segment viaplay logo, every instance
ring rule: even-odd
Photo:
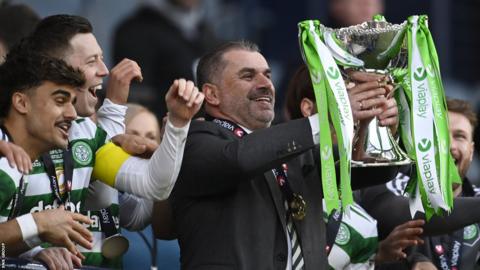
[[[418,144],[418,149],[422,152],[427,152],[431,147],[431,141],[425,138],[423,138]]]
[[[320,71],[316,70],[312,70],[311,75],[311,79],[314,84],[318,84],[320,83],[322,79],[322,75]]]
[[[326,74],[327,72],[327,74],[330,78],[334,80],[338,79],[340,75],[339,70],[332,66],[328,68]]]
[[[417,81],[422,81],[426,78],[427,74],[426,69],[422,67],[418,67],[414,72],[414,79]]]
[[[332,149],[327,145],[328,146],[325,146],[321,152],[321,155],[323,160],[327,160],[331,157],[332,153]]]

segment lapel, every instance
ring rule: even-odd
[[[284,203],[283,195],[281,192],[279,186],[278,188],[277,182],[273,173],[270,169],[269,171],[265,172],[264,175],[268,186],[277,211],[277,215],[282,225],[282,227],[286,232],[286,219],[285,221],[286,213]]]
[[[277,215],[282,225],[283,230],[286,232],[286,219],[285,221],[286,213],[284,203],[283,195],[279,187],[278,187],[276,179],[272,170],[269,170],[264,173],[264,177],[269,189],[276,209]],[[235,140],[239,140],[239,138],[229,131],[225,129],[221,128],[220,130]]]
[[[314,160],[311,152],[306,152],[309,154],[303,154],[289,162],[288,177],[289,183],[293,191],[300,194],[305,198],[303,194],[305,183],[303,182],[305,179],[305,175],[309,173],[314,167]],[[284,197],[278,185],[273,172],[269,169],[264,175],[274,202],[277,212],[278,217],[281,221],[282,227],[286,232],[286,213],[284,205]],[[297,234],[300,239],[302,238],[303,229],[305,225],[305,221],[298,221],[293,219]]]
[[[304,167],[304,160],[303,155],[298,156],[300,157],[295,158],[288,163],[288,180],[293,192],[297,193],[305,198],[306,197],[304,193],[305,189],[305,185],[304,181],[306,180],[304,177],[305,175],[303,171]],[[292,219],[293,222],[296,229],[296,232],[301,242],[304,243],[302,236],[303,230],[304,232],[305,220],[309,217],[305,217],[305,219],[301,221],[295,220],[297,219]],[[308,208],[308,203],[306,207]]]
[[[307,213],[312,213],[309,207],[313,207],[307,203],[311,202],[308,198],[309,195],[307,193],[309,185],[307,182],[308,181],[316,180],[308,176],[315,168],[315,160],[313,151],[308,151],[291,160],[288,164],[289,167],[288,174],[290,186],[291,186],[293,191],[303,196],[303,197],[307,202],[306,209]],[[308,238],[308,234],[304,234],[307,230],[307,222],[314,217],[307,214],[304,220],[300,221],[293,219],[293,222],[295,226],[297,235],[298,235],[303,251],[306,252],[312,249],[311,242]],[[323,228],[318,228],[323,232],[326,230]]]
[[[312,151],[308,151],[304,153],[298,157],[302,171],[302,177],[305,178],[311,171],[315,169],[316,165],[315,155],[319,155],[319,151],[314,151],[318,148],[314,148]]]

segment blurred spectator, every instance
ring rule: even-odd
[[[331,0],[329,8],[330,26],[335,28],[352,26],[372,19],[372,16],[383,13],[384,7],[383,0]]]
[[[39,17],[32,9],[25,5],[20,4],[18,5],[10,5],[0,6],[0,64],[3,60],[3,56],[7,54],[9,50],[12,46],[30,33],[34,28],[40,19]]]
[[[114,62],[125,57],[136,60],[142,68],[145,79],[141,85],[132,85],[138,89],[131,92],[131,100],[145,105],[154,111],[157,116],[163,116],[166,112],[164,97],[170,82],[179,77],[183,77],[192,80],[195,60],[207,50],[216,45],[215,38],[210,28],[206,23],[201,0],[168,0],[162,1],[158,0],[150,4],[142,6],[130,17],[121,23],[116,30],[114,41]]]
[[[127,134],[132,134],[136,135],[156,141],[158,143],[160,143],[160,128],[159,123],[157,119],[153,113],[143,106],[138,104],[129,103],[127,106],[127,111],[125,121]]]

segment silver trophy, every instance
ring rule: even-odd
[[[345,28],[335,29],[331,29],[321,25],[320,27],[326,45],[329,49],[339,66],[369,72],[386,75],[394,68],[406,67],[408,61],[405,36],[406,23],[400,24],[392,24],[385,21],[369,21],[361,24]],[[391,133],[389,128],[379,126],[378,119],[373,119],[366,130],[360,130],[355,139],[352,160],[352,167],[402,166],[412,163],[405,152],[401,149]],[[348,82],[348,74],[344,72],[344,77]]]

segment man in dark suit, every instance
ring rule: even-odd
[[[322,215],[322,197],[321,180],[311,151],[318,142],[318,116],[291,121],[270,127],[274,114],[275,91],[270,76],[270,69],[264,57],[260,54],[256,45],[246,42],[230,42],[201,58],[197,71],[198,83],[205,95],[207,120],[192,122],[187,140],[182,167],[177,183],[170,198],[180,245],[182,269],[327,269],[325,249],[325,227]],[[291,206],[295,203],[301,207]]]

